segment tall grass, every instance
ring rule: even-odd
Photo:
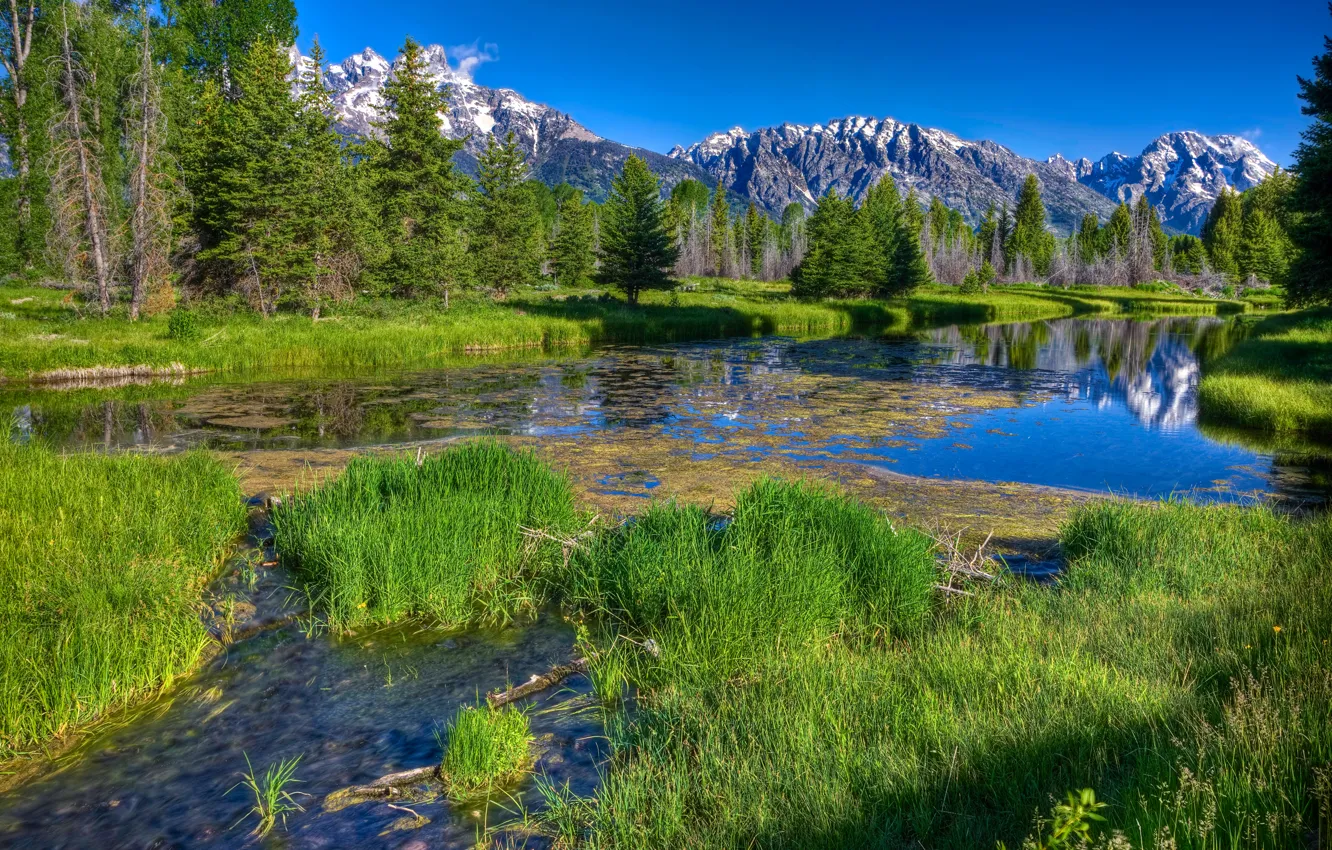
[[[571,836],[590,829],[589,845],[601,847],[993,847],[1000,839],[1015,847],[1036,830],[1034,817],[1070,789],[1091,788],[1108,803],[1100,838],[1121,832],[1121,847],[1303,847],[1328,843],[1332,760],[1332,596],[1325,570],[1332,557],[1332,519],[1297,521],[1261,509],[1099,503],[1079,510],[1062,535],[1073,560],[1066,580],[1054,590],[1014,582],[949,603],[924,631],[881,645],[835,639],[810,644],[768,643],[742,674],[704,678],[669,657],[670,630],[662,629],[663,658],[640,669],[639,711],[631,718],[612,718],[614,758],[593,806],[569,804],[552,809],[552,831]],[[706,664],[702,646],[689,664]]]
[[[1332,437],[1332,310],[1324,309],[1268,317],[1255,324],[1249,338],[1238,343],[1222,356],[1204,363],[1204,376],[1199,386],[1200,412],[1204,420],[1278,433],[1306,433]]]
[[[246,753],[247,770],[242,776],[242,781],[227,792],[244,786],[254,798],[254,804],[241,820],[253,815],[256,819],[256,825],[250,834],[262,839],[272,830],[280,819],[285,830],[287,814],[306,811],[295,799],[295,793],[287,787],[302,781],[295,779],[295,771],[303,756],[297,756],[269,766],[262,775],[256,773]]]
[[[449,796],[456,800],[470,800],[488,796],[519,779],[529,770],[532,762],[529,749],[533,739],[527,714],[509,705],[493,711],[482,703],[475,707],[465,706],[448,725],[445,734],[445,749],[440,771],[447,782]]]
[[[37,445],[21,446],[0,438],[0,656],[0,756],[12,756],[163,687],[192,668],[209,640],[199,614],[203,588],[244,526],[245,516],[236,480],[225,468],[201,453],[164,459],[136,456],[60,455]]]
[[[573,532],[577,520],[570,482],[528,453],[520,453],[493,442],[464,444],[418,461],[410,457],[361,457],[352,461],[340,478],[282,504],[273,514],[277,548],[284,562],[309,584],[315,603],[336,629],[415,616],[448,627],[479,621],[501,621],[540,602],[540,575],[561,561],[562,549],[553,539],[525,537],[524,527],[557,535]]]

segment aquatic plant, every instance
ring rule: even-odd
[[[433,456],[363,457],[353,460],[339,478],[286,501],[273,512],[276,548],[285,564],[307,583],[310,597],[333,628],[347,629],[365,622],[387,622],[414,616],[447,627],[476,622],[506,622],[519,612],[533,610],[544,597],[539,576],[562,562],[562,546],[554,537],[575,532],[578,522],[569,479],[525,452],[484,441],[453,447]],[[524,535],[524,528],[546,532],[548,537]]]
[[[199,615],[205,585],[243,529],[245,513],[235,479],[228,469],[201,452],[160,459],[136,455],[58,454],[38,444],[21,446],[0,438],[0,622],[0,757],[12,756],[162,688],[195,666],[210,637]]]
[[[261,838],[267,835],[280,819],[285,830],[287,814],[306,811],[296,800],[293,792],[287,790],[287,786],[301,782],[294,777],[295,771],[303,756],[298,756],[270,765],[261,776],[257,775],[246,753],[247,770],[242,776],[242,781],[228,790],[227,794],[242,786],[248,789],[253,795],[255,802],[236,825],[253,815],[257,818],[257,824],[250,834]]]
[[[448,725],[444,735],[445,749],[439,774],[446,780],[449,796],[456,800],[469,800],[486,797],[517,780],[530,769],[532,761],[529,750],[532,739],[527,714],[511,706],[491,710],[481,701],[477,706],[465,706]]]

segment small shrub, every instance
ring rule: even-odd
[[[196,313],[188,310],[177,309],[171,313],[168,322],[168,338],[181,342],[189,342],[196,341],[202,337],[203,331],[201,319]]]
[[[528,718],[523,712],[509,705],[494,711],[481,704],[464,707],[448,726],[446,732],[447,740],[440,773],[448,782],[449,796],[456,800],[474,799],[487,796],[518,779],[528,771],[531,765],[529,746],[532,739]]]
[[[977,272],[974,270],[969,270],[965,276],[959,288],[959,293],[964,294],[977,294],[981,292],[981,286]]]

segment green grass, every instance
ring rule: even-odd
[[[566,477],[549,469],[529,453],[520,453],[492,442],[469,443],[417,461],[410,457],[356,457],[339,478],[308,493],[289,499],[273,512],[276,545],[284,563],[306,582],[313,602],[336,629],[417,617],[445,627],[506,620],[518,611],[534,609],[541,597],[540,577],[562,559],[562,545],[550,539],[524,537],[524,527],[557,535],[574,532],[577,522],[571,485]]]
[[[447,783],[449,797],[455,800],[472,800],[489,796],[520,779],[531,767],[530,745],[533,740],[527,715],[510,705],[493,711],[482,703],[475,707],[465,706],[448,725],[445,734],[445,750],[440,770]]]
[[[209,640],[200,616],[203,588],[244,526],[245,514],[236,482],[230,472],[202,453],[162,459],[137,456],[61,455],[39,446],[20,446],[0,439],[0,588],[0,758],[22,754],[67,731],[164,688],[195,665]]]
[[[1205,421],[1279,433],[1305,433],[1325,437],[1332,436],[1332,310],[1322,309],[1270,316],[1254,323],[1250,335],[1223,355],[1204,363],[1204,376],[1199,386],[1200,413]]]
[[[294,792],[287,790],[287,786],[301,782],[293,777],[302,757],[298,756],[269,766],[261,777],[256,773],[246,753],[247,770],[242,777],[242,782],[230,789],[228,793],[238,787],[245,787],[254,798],[255,802],[244,818],[255,816],[257,823],[250,834],[259,838],[265,837],[280,820],[285,830],[287,814],[306,811],[295,799]]]
[[[698,675],[710,655],[705,645],[678,661],[670,649],[680,630],[670,620],[641,632],[662,641],[662,658],[639,663],[639,705],[632,719],[611,715],[612,761],[593,806],[547,789],[557,804],[547,815],[553,834],[588,834],[595,847],[993,847],[1000,839],[1015,847],[1038,828],[1034,818],[1070,789],[1091,788],[1108,803],[1101,838],[1121,831],[1133,847],[1305,847],[1328,838],[1332,768],[1332,593],[1325,578],[1332,551],[1332,520],[1294,521],[1261,509],[1110,503],[1083,508],[1063,531],[1073,563],[1067,580],[1055,590],[1013,581],[937,607],[926,630],[901,640],[866,643],[849,630],[812,643],[758,643],[745,670],[719,678]]]
[[[813,302],[793,300],[785,283],[690,280],[696,291],[646,293],[638,309],[585,290],[525,291],[500,304],[480,299],[456,299],[450,310],[433,301],[411,302],[368,299],[333,307],[318,324],[303,315],[283,314],[266,321],[244,309],[229,313],[225,304],[209,306],[200,312],[196,339],[171,339],[166,316],[132,323],[122,316],[90,318],[61,292],[12,282],[0,284],[0,379],[53,378],[59,372],[136,367],[246,373],[275,369],[339,370],[435,365],[461,355],[513,349],[559,350],[605,343],[634,343],[771,334],[835,334],[858,327],[903,328],[913,321],[919,324],[1031,320],[1092,313],[1212,313],[1244,310],[1244,303],[1125,289],[1054,290],[1030,285],[996,287],[988,294],[962,297],[953,287],[928,287],[905,299]]]

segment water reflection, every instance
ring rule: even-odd
[[[100,392],[11,391],[0,403],[17,413],[23,433],[68,446],[170,450],[199,445],[222,449],[342,447],[478,434],[521,435],[536,438],[647,432],[680,447],[680,457],[728,455],[742,462],[778,453],[795,459],[838,458],[887,465],[898,471],[926,476],[1024,482],[1156,496],[1179,492],[1228,498],[1288,490],[1287,482],[1319,478],[1296,474],[1327,452],[1279,453],[1232,440],[1212,439],[1196,425],[1200,353],[1223,351],[1233,340],[1235,325],[1213,318],[1173,318],[1142,322],[1095,319],[952,327],[895,337],[804,340],[769,338],[655,346],[613,347],[561,361],[499,363],[339,380],[311,377],[260,383],[201,382]]]

